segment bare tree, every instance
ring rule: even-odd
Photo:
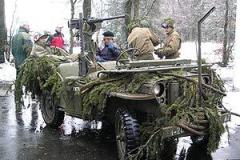
[[[91,0],[84,0],[83,3],[83,14],[84,18],[89,18],[91,15],[91,3],[92,5]]]
[[[70,44],[69,53],[72,54],[73,52],[74,34],[73,36],[74,32],[73,34],[73,30],[70,26],[69,28],[70,36]],[[70,0],[71,12],[71,19],[74,19],[75,13],[75,4],[80,0]]]
[[[140,10],[140,0],[127,0],[126,3],[126,5],[125,5],[127,17],[131,19],[130,20],[139,18]]]
[[[154,4],[155,4],[157,0],[153,0],[146,14],[147,17],[151,11],[153,11]]]
[[[14,24],[16,15],[17,7],[18,0],[15,0],[13,13],[12,14],[12,18],[11,25],[9,31],[9,45],[7,53],[6,58],[9,62],[10,59],[10,51],[12,47],[12,39],[14,32],[15,28],[14,30]]]
[[[125,15],[126,13],[125,25],[128,26],[128,25],[131,21],[132,20],[139,18],[140,12],[140,0],[127,0],[125,4]]]
[[[140,10],[140,0],[132,0],[133,6],[133,10],[134,16],[133,14],[133,19],[135,19],[139,18]]]
[[[4,54],[6,49],[7,35],[7,31],[5,21],[5,4],[4,0],[0,0],[0,63],[4,63],[5,61]]]
[[[162,0],[117,0],[119,1],[111,0],[104,0],[105,5],[108,9],[104,11],[110,15],[117,15],[124,12],[126,16],[125,24],[123,24],[124,28],[124,32],[126,32],[126,27],[131,21],[137,17],[146,16],[148,17],[152,27],[158,35],[164,36],[164,33],[159,27],[164,19],[170,17],[174,19],[176,23],[175,27],[181,34],[183,41],[192,41],[196,40],[197,36],[197,27],[196,29],[198,19],[213,6],[216,6],[216,9],[209,19],[206,20],[205,24],[202,29],[203,37],[203,41],[211,41],[222,42],[224,38],[224,33],[225,1],[227,0],[214,0],[210,1],[204,0],[176,0],[170,1]],[[228,27],[228,38],[232,44],[235,35],[236,7],[236,0],[229,0],[229,11],[228,16],[229,20]],[[115,24],[110,24],[112,25],[107,25],[107,28],[115,28],[120,27]],[[138,2],[140,1],[140,11],[138,11]],[[127,34],[121,34],[122,38]],[[120,8],[125,11],[120,12]]]
[[[91,0],[84,0],[83,3],[83,17],[86,18],[92,17],[91,16]],[[84,43],[84,47],[86,50],[91,51],[91,45],[92,35],[89,35],[85,33],[84,36],[84,41],[85,39]]]
[[[228,18],[229,14],[229,1],[227,0],[225,2],[226,7],[225,16],[224,30],[224,34],[223,49],[223,57],[222,62],[224,67],[226,67],[228,63],[229,59],[229,52],[227,47],[228,43],[228,30],[229,16]]]

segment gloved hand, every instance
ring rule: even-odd
[[[159,56],[158,57],[162,59],[165,55],[164,56],[164,51],[161,47],[160,49],[155,50],[155,54]]]
[[[113,50],[114,50],[114,46],[113,43],[109,43],[108,45],[108,49]]]

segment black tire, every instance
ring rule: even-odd
[[[187,151],[185,160],[211,160],[213,159],[211,155],[212,154],[207,151],[207,147],[204,147],[200,145],[194,145],[194,144],[190,146]]]
[[[100,132],[101,135],[106,136],[107,134],[107,136],[111,135],[112,136],[116,136],[113,134],[115,133],[111,131],[114,131],[114,124],[110,124],[107,120],[102,120],[102,128]]]
[[[55,106],[53,99],[50,94],[49,92],[44,92],[41,97],[40,106],[41,111],[43,119],[44,119],[45,123],[49,126],[53,128],[58,128],[63,122],[65,113],[63,113],[65,112],[60,110],[59,111],[60,107]]]
[[[118,157],[120,160],[124,160],[128,158],[127,157],[128,153],[132,151],[138,147],[139,145],[140,139],[140,135],[139,124],[137,120],[126,110],[120,109],[118,109],[115,116],[115,130],[117,146],[118,153]]]
[[[163,147],[159,149],[161,160],[173,160],[175,155],[176,155],[178,140],[178,139],[171,138],[167,138],[163,140]]]
[[[208,137],[210,136],[197,136],[193,135],[195,136],[191,136],[192,143],[195,145],[200,145],[204,146],[208,144],[208,140],[209,138]]]

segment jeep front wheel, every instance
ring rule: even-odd
[[[118,153],[118,157],[120,160],[125,159],[127,159],[128,153],[132,151],[138,147],[139,145],[140,137],[140,133],[138,121],[126,110],[120,109],[118,109],[115,116],[115,130],[117,146]]]
[[[64,111],[59,110],[59,107],[55,106],[54,100],[49,92],[44,92],[41,97],[40,106],[41,111],[42,115],[42,116],[44,120],[47,125],[52,127],[55,128],[59,127],[63,122],[64,118]]]

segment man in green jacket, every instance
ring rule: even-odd
[[[165,19],[161,26],[164,28],[166,34],[166,38],[164,42],[164,46],[156,51],[155,54],[156,54],[161,58],[165,57],[167,59],[171,59],[178,58],[180,54],[179,49],[180,51],[181,45],[181,38],[178,32],[174,30],[174,20],[172,18],[168,18],[166,19]]]
[[[15,61],[15,66],[18,74],[20,67],[20,65],[24,63],[25,59],[30,55],[32,48],[33,45],[30,34],[29,33],[30,30],[29,25],[25,24],[21,26],[20,26],[19,30],[17,34],[13,36],[12,43],[12,53],[14,57]]]

